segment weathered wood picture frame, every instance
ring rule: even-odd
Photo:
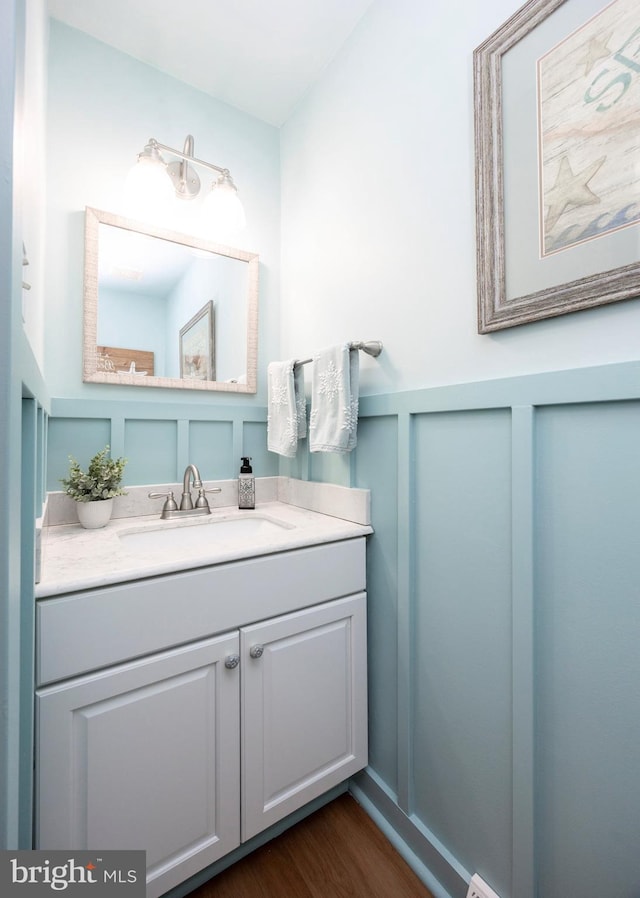
[[[631,125],[640,113],[640,8],[632,0],[530,0],[474,51],[476,195],[476,243],[478,286],[478,332],[484,333],[640,296],[640,271],[638,229],[640,214],[640,169],[631,163],[631,147],[638,144]]]

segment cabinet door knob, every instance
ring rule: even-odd
[[[225,662],[225,667],[228,669],[235,669],[239,665],[240,659],[239,655],[233,654],[226,657]]]
[[[263,645],[258,644],[251,646],[249,654],[251,658],[256,659],[260,658],[263,655],[264,649]]]

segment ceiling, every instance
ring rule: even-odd
[[[136,58],[267,122],[279,126],[289,117],[298,103],[339,49],[373,0],[177,0],[48,0],[49,11],[52,16]]]

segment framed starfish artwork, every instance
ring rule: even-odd
[[[476,240],[478,287],[478,329],[480,334],[640,296],[640,4],[635,0],[530,0],[474,52],[476,192]]]

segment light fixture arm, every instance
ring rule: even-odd
[[[192,136],[188,135],[182,152],[159,142],[152,138],[148,141],[149,145],[157,149],[167,152],[188,163],[199,165],[216,172],[220,174],[228,174],[229,170],[224,168],[197,158],[193,156],[194,140]]]
[[[187,135],[184,142],[183,153],[193,157],[194,151],[194,139],[192,135]],[[185,183],[188,177],[189,171],[189,165],[184,159],[179,162],[180,170],[179,169],[181,183]]]

